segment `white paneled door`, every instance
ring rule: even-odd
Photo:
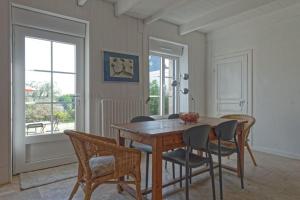
[[[216,57],[215,62],[215,78],[216,96],[215,101],[216,114],[219,116],[227,114],[251,114],[252,85],[252,54],[251,50],[246,52],[243,52],[220,57]]]
[[[63,133],[64,130],[69,129],[84,130],[84,43],[84,39],[82,38],[54,32],[15,25],[13,27],[13,170],[14,174],[29,171],[70,163],[75,161],[75,157],[72,146],[69,140]]]

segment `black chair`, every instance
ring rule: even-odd
[[[148,188],[149,170],[149,159],[151,153],[152,155],[152,147],[148,145],[143,144],[135,142],[134,143],[131,139],[130,143],[130,147],[146,153],[146,182],[145,187]],[[137,116],[133,118],[132,118],[130,122],[132,123],[148,121],[154,121],[155,119],[151,117],[147,116]]]
[[[179,114],[172,114],[168,116],[168,119],[178,119],[179,118]]]
[[[243,179],[244,173],[242,170],[240,156],[240,152],[236,137],[236,130],[238,122],[236,120],[232,120],[232,121],[225,122],[219,125],[215,128],[215,132],[217,137],[217,144],[213,143],[209,143],[209,147],[211,154],[218,155],[219,173],[220,195],[220,199],[223,200],[223,196],[222,175],[222,168],[221,157],[227,157],[235,153],[237,153],[239,168],[240,166],[241,172],[240,176],[241,182],[241,188],[244,189],[244,184]],[[222,144],[222,141],[225,141],[233,144],[234,145],[227,146],[224,144]]]
[[[199,126],[193,127],[185,131],[183,135],[183,140],[186,146],[186,150],[184,149],[178,149],[174,151],[163,154],[163,158],[168,161],[178,164],[181,166],[185,166],[186,172],[185,171],[186,196],[186,200],[190,199],[189,198],[189,176],[191,178],[190,169],[202,166],[202,165],[209,164],[210,168],[211,181],[212,185],[213,199],[216,200],[215,193],[215,187],[214,178],[213,163],[211,154],[208,147],[208,136],[211,130],[210,125],[201,125]],[[208,157],[203,157],[199,155],[192,153],[192,149],[198,150],[200,151],[207,152]]]

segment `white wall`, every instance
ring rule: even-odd
[[[97,128],[100,121],[97,117],[96,106],[96,102],[105,97],[114,98],[142,98],[146,99],[144,91],[148,89],[146,86],[148,82],[147,73],[148,72],[147,65],[148,59],[146,43],[146,39],[150,35],[176,42],[184,43],[189,45],[189,57],[190,63],[189,70],[191,75],[190,82],[190,87],[194,96],[198,101],[196,108],[201,114],[205,114],[205,36],[199,33],[193,33],[183,37],[178,35],[176,26],[161,22],[154,23],[148,27],[144,27],[141,21],[127,16],[115,17],[112,4],[106,3],[100,0],[89,0],[84,7],[76,7],[76,0],[0,0],[0,42],[1,46],[0,51],[0,125],[1,129],[0,136],[0,184],[8,181],[9,177],[10,155],[10,62],[9,48],[10,44],[9,38],[10,36],[9,27],[9,2],[12,2],[60,14],[83,19],[90,21],[90,95],[91,119],[90,126],[92,132],[97,132]],[[115,51],[128,52],[140,55],[140,83],[103,83],[103,69],[101,52],[103,49]]]
[[[257,122],[253,131],[253,145],[255,149],[268,152],[300,159],[300,90],[300,14],[300,5],[298,5],[288,8],[242,23],[233,25],[217,31],[208,34],[208,62],[207,79],[208,88],[207,92],[208,112],[209,115],[214,115],[214,105],[212,104],[213,78],[212,61],[214,56],[221,55],[242,50],[253,49],[253,114],[256,118]]]

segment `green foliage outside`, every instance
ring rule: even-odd
[[[150,115],[159,115],[160,113],[160,88],[158,84],[157,80],[153,80],[150,84],[150,88],[149,93],[150,94],[149,109]]]
[[[150,115],[160,115],[160,88],[158,83],[157,80],[153,80],[150,84],[150,88],[149,91],[150,95],[149,108]],[[164,114],[169,114],[169,99],[167,93],[166,96],[164,98]]]
[[[40,103],[43,102],[51,102],[51,84],[49,83],[32,82],[28,85],[34,90],[30,92],[26,92],[25,96],[26,106],[25,114],[26,118],[26,123],[33,122],[46,121],[50,121],[52,116],[60,122],[75,122],[75,104],[73,95],[69,94],[70,95],[61,95],[59,90],[55,89],[53,91],[53,100],[58,103],[53,104],[53,113],[51,113],[51,104]]]

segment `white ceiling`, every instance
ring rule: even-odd
[[[207,32],[235,23],[246,20],[253,17],[271,12],[300,2],[300,0],[103,0],[113,3],[115,7],[115,14],[118,16],[125,14],[144,20],[146,25],[158,20],[163,20],[178,25],[180,34],[183,35],[196,30],[203,32]]]

